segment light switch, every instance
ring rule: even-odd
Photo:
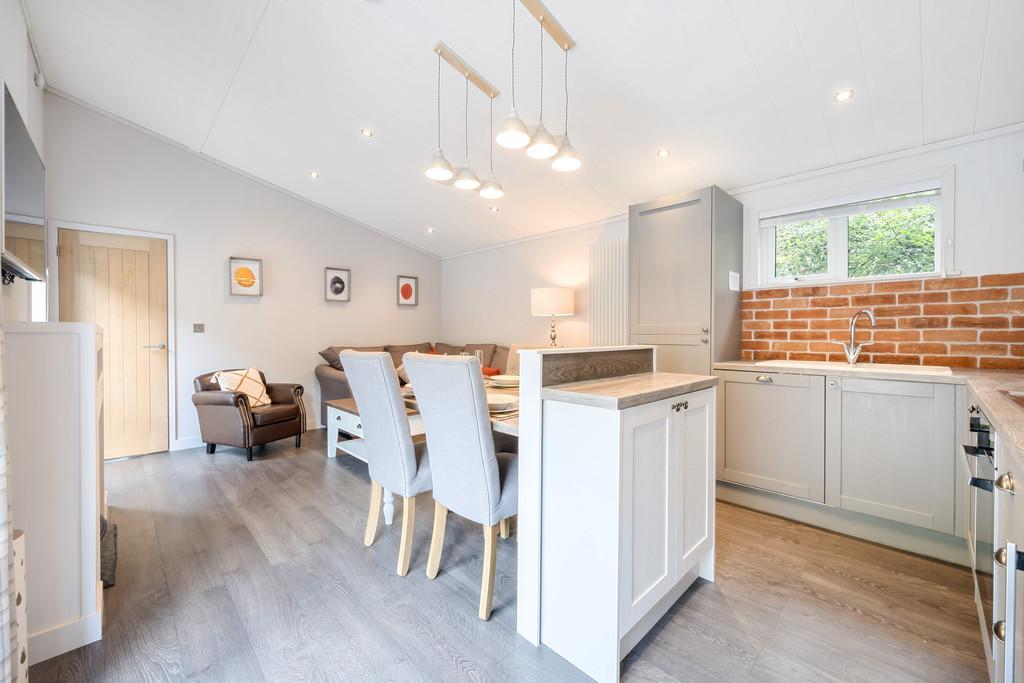
[[[205,324],[201,323],[193,323],[193,333],[205,333]]]
[[[740,291],[740,275],[738,272],[730,271],[729,274],[729,289],[732,291]]]

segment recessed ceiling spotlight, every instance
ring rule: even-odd
[[[489,208],[490,212],[494,213],[498,213],[500,210],[498,206],[492,205]]]
[[[427,227],[426,228],[426,233],[428,234],[432,234],[436,231],[435,230],[433,227],[429,226]]]
[[[666,158],[670,156],[671,152],[668,148],[657,149],[656,153],[657,157],[662,159]]]
[[[367,128],[360,128],[360,132],[362,136],[368,139],[374,137],[374,130]]]
[[[310,170],[308,173],[308,177],[313,180],[317,180],[321,177],[320,176],[319,172],[315,170]]]
[[[852,100],[855,94],[855,90],[848,88],[836,91],[833,96],[834,101],[838,103],[844,103]]]

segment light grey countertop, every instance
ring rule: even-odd
[[[567,383],[549,386],[543,389],[541,398],[602,408],[621,410],[714,386],[718,383],[718,378],[711,376],[658,372],[627,375],[609,378]]]
[[[819,364],[777,366],[765,365],[752,361],[733,361],[714,364],[714,370],[841,376],[907,381],[967,385],[976,398],[983,412],[998,434],[1002,447],[1010,447],[1019,460],[1024,464],[1024,405],[1014,400],[1007,392],[1024,392],[1024,371],[953,368],[950,375],[929,375],[885,370],[882,364],[872,364],[869,369],[850,369],[841,364],[830,365],[826,370]]]

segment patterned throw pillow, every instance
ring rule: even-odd
[[[212,379],[220,386],[221,390],[241,392],[247,395],[251,407],[256,407],[270,405],[271,401],[267,395],[266,388],[261,379],[259,371],[255,367],[242,370],[218,371]]]

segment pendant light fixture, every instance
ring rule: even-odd
[[[504,120],[500,126],[496,141],[501,146],[508,149],[520,149],[526,147],[530,140],[528,128],[518,116],[516,110],[515,87],[515,55],[516,33],[516,5],[520,0],[512,0],[512,35],[511,58],[511,86],[512,110],[508,118]]]
[[[469,137],[468,125],[469,85],[469,77],[467,73],[465,80],[465,116],[464,121],[465,143],[465,164],[457,170],[455,174],[454,185],[457,189],[464,190],[475,190],[479,188],[481,184],[479,179],[470,166],[468,141]]]
[[[581,161],[572,146],[569,138],[568,129],[568,104],[569,100],[568,95],[567,77],[568,69],[567,63],[568,59],[568,50],[564,50],[564,82],[565,104],[565,125],[564,129],[565,133],[558,151],[551,164],[553,169],[560,172],[569,172],[577,170],[581,165]]]
[[[540,102],[538,123],[530,139],[530,143],[527,149],[527,154],[530,158],[543,160],[553,157],[559,149],[553,137],[547,130],[543,122],[544,86],[544,43],[545,33],[543,25],[543,18],[539,19],[540,37]]]
[[[482,198],[489,199],[497,199],[504,196],[504,191],[502,186],[495,177],[493,166],[493,96],[490,100],[489,121],[490,130],[489,141],[489,175],[482,183],[479,190],[479,194]]]
[[[450,165],[443,153],[441,147],[441,56],[438,52],[437,73],[437,87],[436,136],[437,150],[430,160],[425,170],[425,175],[432,180],[443,183],[451,180],[454,174]]]

